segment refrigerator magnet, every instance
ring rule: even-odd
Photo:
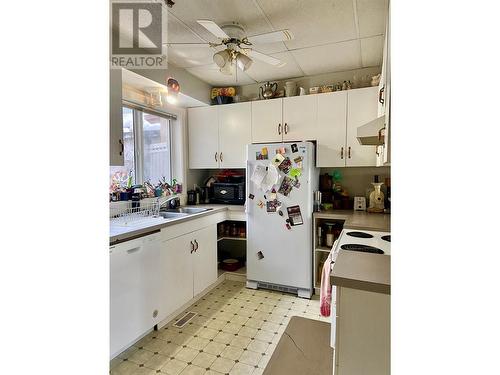
[[[262,260],[264,257],[263,253],[261,252],[263,251],[258,251],[257,254],[257,258],[260,260]]]
[[[248,197],[250,197],[248,198],[253,200],[255,197],[254,195],[250,193]]]
[[[291,230],[291,228],[290,224],[286,223],[285,226],[288,230]]]
[[[292,153],[294,153],[298,152],[298,148],[297,144],[292,144],[291,147]]]
[[[262,209],[264,207],[264,203],[261,199],[257,204],[258,207]]]
[[[278,192],[279,193],[285,196],[288,196],[291,191],[294,184],[293,185],[293,180],[289,177],[288,176],[284,176],[279,189]]]
[[[277,201],[267,201],[266,204],[266,209],[267,213],[275,213],[277,210]]]
[[[279,164],[278,169],[279,169],[284,172],[282,173],[288,174],[290,170],[292,164],[289,158],[287,157]]]
[[[278,154],[285,155],[286,153],[286,149],[285,147],[281,147],[277,149],[276,150],[276,154]]]
[[[278,154],[275,155],[272,162],[277,168],[282,163],[285,158],[284,156],[278,153]]]
[[[302,170],[298,168],[292,168],[290,171],[290,176],[296,178],[300,177],[302,173]]]
[[[290,224],[293,226],[302,225],[303,223],[303,219],[301,213],[300,207],[301,206],[297,205],[295,206],[287,207],[288,217],[289,215]]]

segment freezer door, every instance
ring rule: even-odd
[[[298,151],[292,154],[291,144],[249,145],[247,163],[247,195],[253,194],[254,198],[247,200],[247,279],[251,281],[260,281],[310,290],[312,286],[312,207],[313,193],[311,187],[311,182],[316,180],[314,174],[318,173],[314,165],[314,145],[309,142],[296,143]],[[292,160],[292,169],[295,165],[294,159],[301,155],[303,165],[302,174],[299,178],[300,188],[293,188],[287,197],[277,193],[277,199],[282,202],[281,210],[283,217],[278,212],[272,213],[267,213],[266,201],[270,200],[271,191],[264,192],[255,185],[251,180],[255,167],[260,164],[267,165],[271,162],[278,147],[285,147],[287,156]],[[289,230],[286,226],[286,219],[288,218],[287,207],[299,205],[304,224],[293,226]],[[269,155],[269,160],[256,160],[256,153],[261,151],[263,147],[267,147]],[[277,192],[285,173],[280,171],[280,178],[276,186]],[[258,203],[263,202],[265,207],[259,208]],[[264,257],[259,256],[259,251]]]

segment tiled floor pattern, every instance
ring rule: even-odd
[[[149,334],[110,362],[111,375],[141,375],[164,374],[172,375],[205,374],[229,374],[233,375],[246,374],[258,375],[262,373],[291,317],[300,316],[319,320],[330,321],[319,315],[319,301],[317,297],[309,300],[286,294],[272,291],[247,289],[244,283],[226,280],[185,311],[197,311],[197,316],[181,329],[173,327],[173,322]],[[183,311],[175,320],[183,316]]]

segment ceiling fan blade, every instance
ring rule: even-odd
[[[218,38],[222,39],[226,39],[230,38],[215,22],[208,20],[197,20],[197,23],[204,27],[205,29],[214,35]]]
[[[271,65],[280,67],[285,65],[287,63],[285,63],[278,59],[268,55],[259,52],[254,50],[249,50],[247,54],[249,56],[256,59]]]
[[[292,40],[294,37],[290,30],[286,29],[285,30],[281,30],[257,35],[248,37],[248,41],[252,43],[252,44],[267,43],[286,41]]]

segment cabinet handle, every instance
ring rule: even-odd
[[[348,150],[348,157],[350,160],[351,156],[351,148],[349,145]]]
[[[196,239],[195,238],[194,242],[196,246],[194,250],[196,253],[197,249],[198,251],[199,245]]]
[[[341,147],[341,159],[344,159],[344,147]]]
[[[379,99],[378,99],[380,104],[384,104],[384,99],[382,98],[385,88],[385,86],[383,86],[379,91]]]
[[[194,250],[194,245],[192,241],[190,241],[191,247],[191,249],[190,253],[192,254]]]
[[[279,123],[278,126],[278,134],[281,135],[281,123]]]
[[[124,144],[122,140],[123,139],[119,139],[119,143],[121,147],[121,151],[119,153],[120,156],[122,156],[124,152]]]
[[[284,133],[287,134],[288,132],[288,130],[289,128],[287,123],[285,123],[284,128]]]
[[[223,162],[223,156],[222,151],[219,156],[220,162]]]
[[[140,247],[138,247],[131,249],[127,250],[127,253],[130,254],[137,252],[140,250]]]
[[[214,156],[216,163],[218,161],[217,156],[217,151]]]

